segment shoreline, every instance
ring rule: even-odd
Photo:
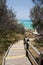
[[[32,30],[33,29],[31,24],[33,24],[29,22],[32,22],[28,20],[28,24],[26,19],[26,22],[25,20],[23,21],[18,20],[18,22],[16,23],[23,25],[23,26],[25,30],[30,30],[28,29]]]

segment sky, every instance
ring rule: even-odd
[[[33,6],[34,5],[32,1],[33,0],[7,0],[7,5],[8,7],[13,9],[14,11],[15,13],[16,11],[16,15],[17,19],[30,19],[29,15],[30,17],[30,10]]]

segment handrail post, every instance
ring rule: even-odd
[[[28,41],[29,43],[29,38],[25,37],[27,38],[24,38],[24,46],[26,53],[27,58],[28,56],[28,51],[27,51],[29,47]]]
[[[39,65],[43,65],[43,53],[41,51],[39,61]]]
[[[26,43],[26,55],[28,58],[28,51],[27,51],[29,47],[29,45],[27,41]]]

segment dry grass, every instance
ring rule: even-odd
[[[11,44],[15,43],[15,42],[20,40],[24,38],[24,35],[15,33],[11,33],[13,34],[6,35],[6,38],[1,38],[0,36],[0,40],[2,40],[3,44],[0,44],[1,49],[0,47],[0,49],[0,65],[2,64],[3,54],[4,53],[1,53],[2,52],[5,52],[4,48],[6,49],[6,47],[4,47],[3,49],[2,45],[5,43],[5,45],[8,41],[9,44],[13,43]],[[4,35],[4,37],[5,37],[5,36]],[[5,41],[6,42],[4,42],[4,41]]]
[[[40,43],[39,45],[39,43],[35,41],[31,41],[32,44],[36,47],[37,47],[38,50],[41,51],[43,50],[43,42],[42,44]],[[34,30],[29,30],[24,33],[28,36],[27,37],[31,38],[35,38],[37,36],[32,33]]]

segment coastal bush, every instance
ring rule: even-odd
[[[36,41],[40,43],[41,42],[42,43],[41,39],[42,41],[43,39],[43,0],[33,0],[34,4],[35,4],[31,10],[30,12],[30,16],[33,23],[32,24],[32,25],[35,31],[35,28],[40,35],[39,37],[38,37],[39,40]],[[40,40],[39,38],[40,37],[41,37]]]
[[[5,4],[2,0],[3,4],[0,5],[0,31],[3,35],[3,33],[6,34],[10,31],[9,30],[17,32],[18,30],[18,33],[21,32],[21,34],[24,29],[22,25],[20,25],[22,24],[18,25],[17,21],[18,23],[15,12],[13,12],[13,10],[8,8],[6,5],[6,1]],[[1,7],[1,5],[2,5],[2,6]],[[20,31],[20,29],[21,29],[21,30]],[[22,31],[22,29],[23,29],[23,30]],[[23,33],[24,33],[24,32],[23,31]]]
[[[32,0],[35,4],[33,8],[32,8],[30,12],[30,16],[33,22],[33,28],[37,29],[37,31],[41,34],[40,32],[42,31],[43,34],[43,0]],[[39,32],[39,30],[40,30],[40,31]]]
[[[11,44],[15,43],[15,41],[18,41],[21,37],[16,34],[18,34],[22,36],[23,35],[25,31],[24,27],[20,24],[18,25],[17,21],[18,23],[18,21],[16,17],[15,11],[14,13],[13,10],[8,8],[6,5],[6,0],[5,1],[1,0],[0,1],[0,56],[1,54],[3,58],[4,51],[5,52]],[[19,39],[17,38],[20,37]],[[2,2],[2,3],[1,4],[1,2]],[[0,60],[0,62],[1,62],[1,61]]]

